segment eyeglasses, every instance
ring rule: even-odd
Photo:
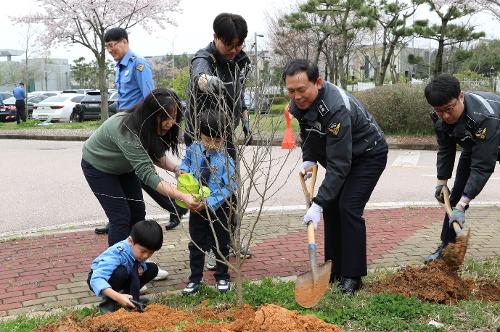
[[[113,49],[116,45],[122,41],[123,40],[121,40],[117,41],[109,42],[105,43],[105,48],[108,49]]]
[[[245,43],[244,42],[240,44],[227,44],[223,41],[220,39],[219,39],[221,42],[225,50],[228,52],[232,51],[233,49],[238,52],[242,50],[245,47]]]
[[[451,113],[455,108],[459,100],[458,98],[457,98],[454,103],[441,107],[437,108],[433,108],[435,112],[442,113]]]

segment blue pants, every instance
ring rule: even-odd
[[[92,191],[98,200],[105,212],[110,224],[108,235],[108,245],[111,246],[116,243],[127,238],[130,234],[132,226],[139,221],[144,220],[146,214],[140,181],[134,172],[118,175],[109,174],[99,171],[86,161],[82,159],[81,166],[85,177]]]
[[[387,163],[387,151],[373,155],[360,156],[352,161],[351,169],[344,182],[337,197],[325,207],[323,207],[324,229],[325,260],[332,260],[331,282],[340,277],[359,277],[367,275],[366,248],[366,228],[363,214],[365,206]]]

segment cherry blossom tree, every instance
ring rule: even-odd
[[[79,44],[90,50],[94,55],[98,65],[99,75],[99,88],[101,92],[102,102],[101,118],[103,122],[108,116],[108,89],[106,77],[106,68],[104,34],[107,29],[113,27],[121,27],[125,29],[129,29],[137,25],[142,26],[146,31],[151,32],[155,26],[164,29],[167,24],[174,24],[171,14],[180,11],[178,7],[180,0],[37,0],[42,11],[13,19],[17,22],[39,24],[45,26],[46,32],[40,35],[39,43],[49,48],[57,43]]]

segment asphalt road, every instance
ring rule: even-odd
[[[66,227],[86,225],[90,226],[104,222],[105,217],[104,213],[84,179],[80,166],[82,142],[45,141],[27,140],[0,140],[0,214],[0,234],[23,232],[42,227]],[[421,205],[437,205],[433,199],[435,180],[435,151],[390,150],[388,165],[375,190],[368,205],[374,207]],[[261,195],[266,182],[268,188],[265,201],[260,200],[257,190],[250,190],[248,209],[253,210],[262,204],[267,209],[278,210],[303,208],[304,200],[296,171],[300,158],[300,149],[284,150],[277,147],[269,149],[268,153],[260,154],[264,149],[248,149],[245,155],[247,162],[252,164],[251,160],[260,160],[252,169]],[[477,204],[498,203],[500,199],[500,168],[497,167],[486,187],[473,203]],[[148,215],[154,217],[167,215],[166,211],[162,210],[145,194]],[[167,181],[175,182],[175,178],[161,170],[160,175]],[[324,171],[320,167],[318,186],[324,175]]]

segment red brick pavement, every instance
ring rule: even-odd
[[[38,299],[38,293],[56,290],[58,284],[69,283],[76,273],[86,273],[93,258],[106,248],[106,237],[96,235],[91,231],[78,231],[69,233],[49,235],[0,243],[0,252],[4,261],[0,266],[0,316],[13,309],[21,308],[23,301]],[[367,221],[368,264],[378,258],[423,227],[435,222],[441,222],[442,210],[434,208],[416,208],[412,209],[399,209],[367,210],[365,217]],[[246,262],[243,269],[244,278],[259,279],[265,276],[288,276],[298,274],[308,269],[307,241],[305,231],[294,231],[265,240],[251,247],[254,257]],[[320,262],[323,254],[322,240],[318,244]],[[316,239],[322,239],[323,234],[321,226]],[[211,280],[211,273],[206,273],[206,281]]]

